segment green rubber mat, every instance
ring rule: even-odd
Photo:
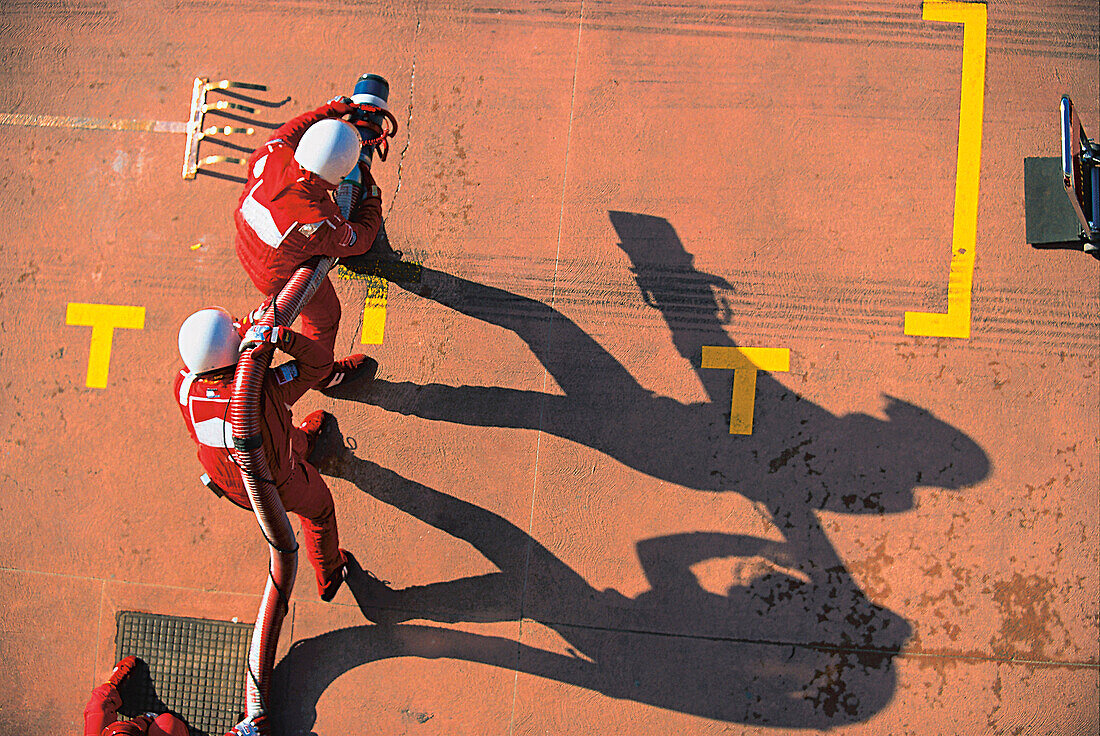
[[[1054,243],[1079,242],[1081,229],[1063,184],[1061,159],[1057,157],[1033,157],[1024,159],[1025,227],[1027,243],[1034,245]]]
[[[239,722],[245,706],[244,690],[249,644],[253,628],[251,624],[207,620],[137,612],[123,611],[117,616],[116,661],[133,654],[145,662],[148,669],[137,670],[124,682],[120,692],[124,704],[121,713],[130,716],[149,711],[156,712],[171,711],[186,719],[193,736],[221,736]]]

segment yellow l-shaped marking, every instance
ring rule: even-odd
[[[926,0],[923,6],[923,19],[963,24],[963,50],[959,132],[952,245],[946,313],[906,312],[904,332],[908,335],[969,338],[971,322],[971,298],[975,257],[986,57],[987,8],[984,3]]]

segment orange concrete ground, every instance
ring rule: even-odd
[[[87,693],[113,665],[115,614],[123,609],[252,622],[265,575],[266,549],[253,518],[208,494],[171,394],[178,326],[191,311],[215,303],[241,313],[259,300],[233,255],[231,213],[240,185],[220,177],[180,178],[192,81],[197,76],[268,84],[256,121],[274,124],[343,91],[364,71],[387,76],[400,129],[389,161],[376,165],[392,240],[427,266],[428,297],[389,288],[379,381],[370,394],[335,400],[311,393],[298,408],[332,410],[349,449],[327,468],[346,548],[398,590],[371,624],[348,589],[322,604],[303,560],[275,674],[280,733],[325,734],[1096,734],[1100,704],[1100,330],[1099,263],[1078,251],[1033,249],[1024,242],[1023,158],[1057,154],[1057,99],[1071,94],[1090,135],[1100,136],[1096,2],[990,2],[970,338],[906,336],[905,311],[946,311],[960,114],[963,25],[923,19],[920,1],[695,3],[545,2],[178,2],[52,0],[0,6],[0,209],[0,421],[3,425],[0,501],[0,733],[78,733]],[[703,346],[789,349],[789,370],[758,373],[752,435],[729,434],[733,372],[700,367]],[[144,327],[114,330],[106,388],[85,385],[92,329],[65,323],[70,302],[144,307]],[[345,309],[337,352],[359,350],[365,285],[336,282]],[[205,142],[202,155],[233,151]]]

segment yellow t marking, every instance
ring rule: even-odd
[[[748,435],[752,433],[757,371],[784,372],[789,370],[789,349],[769,348],[703,346],[702,351],[702,368],[734,370],[734,375],[730,429],[730,434]]]
[[[926,0],[923,6],[923,19],[963,24],[963,52],[961,82],[960,116],[952,245],[946,313],[906,312],[904,333],[909,335],[966,338],[970,337],[971,315],[971,297],[975,257],[986,57],[987,8],[984,3]]]
[[[68,303],[67,308],[66,324],[71,325],[92,327],[86,382],[87,387],[106,388],[114,328],[144,329],[145,307],[78,303]]]
[[[386,314],[386,306],[388,291],[388,281],[380,277],[373,276],[367,278],[367,295],[364,307],[361,337],[361,343],[367,345],[378,345],[383,343]]]

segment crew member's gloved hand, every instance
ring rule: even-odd
[[[320,110],[330,117],[339,117],[359,111],[359,106],[348,97],[343,95],[337,95],[322,106]]]
[[[226,736],[265,736],[270,733],[270,728],[265,714],[254,718],[250,716],[243,721],[237,724]]]
[[[364,188],[359,201],[353,208],[348,219],[353,222],[365,224],[373,217],[377,217],[377,213],[380,208],[381,193],[379,188],[375,185],[371,184],[367,184]]]
[[[248,329],[260,321],[261,321],[274,299],[270,296],[251,312],[242,320],[236,323],[238,335],[243,338]]]
[[[246,331],[239,348],[239,355],[254,348],[253,358],[257,359],[273,352],[283,334],[283,328],[263,325],[254,325]]]

